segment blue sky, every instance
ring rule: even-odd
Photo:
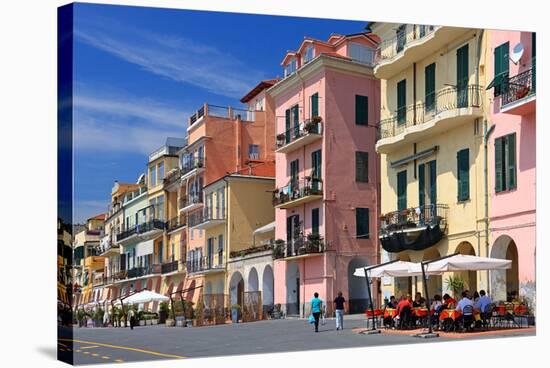
[[[167,136],[184,137],[188,116],[205,102],[221,105],[240,106],[239,99],[260,80],[282,75],[280,63],[287,50],[298,48],[305,35],[326,40],[331,33],[349,34],[364,31],[365,22],[180,10],[153,8],[84,4],[76,4],[74,12],[74,83],[75,220],[81,222],[95,214],[105,212],[114,180],[134,183],[146,167],[147,154],[161,146]]]

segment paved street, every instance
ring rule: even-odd
[[[163,325],[142,327],[136,327],[133,331],[128,328],[75,328],[72,347],[70,338],[60,340],[60,354],[69,354],[74,350],[74,364],[89,364],[138,361],[161,359],[188,358],[295,351],[403,344],[414,344],[438,341],[458,341],[454,339],[441,337],[436,340],[415,338],[408,335],[379,334],[375,335],[362,335],[352,331],[352,328],[365,327],[364,317],[352,316],[346,320],[344,331],[334,331],[334,320],[328,318],[326,326],[320,326],[320,333],[314,334],[312,326],[304,320],[289,319],[283,320],[272,320],[234,325],[226,325],[196,328],[170,328]],[[515,336],[531,336],[535,333],[532,330],[513,334]],[[491,338],[506,336],[506,333],[482,337]]]

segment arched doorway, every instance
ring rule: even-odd
[[[412,277],[409,276],[405,277],[395,277],[394,280],[395,286],[394,290],[396,299],[399,300],[400,296],[412,295]],[[396,259],[400,261],[406,262],[410,262],[410,256],[404,252],[402,252],[397,255]]]
[[[286,277],[286,315],[300,315],[300,305],[301,301],[300,292],[300,275],[299,270],[298,263],[294,261],[289,261],[291,262],[287,262],[285,275]]]
[[[258,274],[256,270],[253,266],[249,272],[248,279],[247,291],[259,291],[259,287]]]
[[[229,290],[230,294],[230,304],[237,304],[241,306],[243,305],[244,287],[244,281],[241,273],[237,271],[232,276],[230,280]]]
[[[357,313],[364,313],[368,307],[368,292],[366,286],[366,282],[364,277],[353,276],[355,269],[361,267],[369,266],[367,259],[364,257],[355,257],[348,263],[348,296],[349,312],[350,314]]]
[[[442,283],[443,277],[440,275],[429,275],[427,283],[429,295],[430,298],[432,298],[437,294],[441,295],[443,290]],[[440,257],[440,254],[436,247],[431,247],[424,251],[423,261],[433,260]],[[424,286],[422,282],[422,277],[419,277],[420,282],[418,290],[425,297],[425,290]]]
[[[269,306],[273,305],[274,301],[274,276],[272,267],[268,264],[264,269],[262,279],[262,298],[264,306]]]
[[[464,283],[464,288],[468,290],[473,294],[474,291],[478,291],[477,276],[477,271],[464,271],[462,272],[455,272],[455,276],[459,275],[463,279]],[[468,242],[461,242],[456,249],[456,253],[457,252],[464,255],[469,255],[476,256],[475,251],[473,246]]]
[[[491,287],[490,292],[494,301],[510,301],[518,296],[519,288],[518,250],[517,252],[517,247],[513,239],[506,235],[501,235],[495,241],[491,250],[491,257],[503,259],[507,259],[512,261],[512,268],[505,270],[496,270],[490,272]]]

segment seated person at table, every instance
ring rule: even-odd
[[[422,297],[420,292],[418,292],[415,294],[415,298],[413,303],[413,307],[418,308],[416,307],[421,307],[425,306],[425,299]]]
[[[472,320],[473,320],[473,308],[474,306],[472,301],[470,298],[469,292],[470,291],[466,290],[462,292],[462,299],[458,302],[456,307],[456,311],[461,313],[460,317],[457,318],[456,322],[459,323],[464,321],[466,317]],[[468,307],[470,308],[465,308]]]
[[[411,320],[412,310],[412,305],[411,298],[410,296],[404,297],[406,296],[402,296],[397,306],[397,316],[399,316],[400,322],[400,324],[399,324],[401,328],[405,326],[410,324]]]
[[[395,296],[392,295],[388,301],[387,302],[385,308],[396,308],[397,306],[397,302]]]
[[[474,304],[476,303],[480,296],[481,295],[477,292],[479,291],[475,291],[473,295],[473,296],[472,300]]]
[[[448,295],[450,294],[444,294],[443,299],[443,308],[447,309],[452,308],[456,305],[456,300],[453,298]]]
[[[479,296],[478,300],[474,302],[474,308],[480,312],[483,313],[490,312],[486,310],[488,309],[487,308],[492,302],[491,298],[488,296],[484,290],[479,291]]]
[[[441,295],[437,294],[436,294],[432,303],[430,307],[430,311],[433,311],[432,318],[432,324],[437,324],[439,319],[439,315],[443,305]]]

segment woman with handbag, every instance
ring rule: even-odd
[[[318,332],[319,321],[322,309],[322,301],[319,297],[319,293],[315,292],[314,297],[311,301],[311,311],[314,319],[315,331],[316,332]]]

